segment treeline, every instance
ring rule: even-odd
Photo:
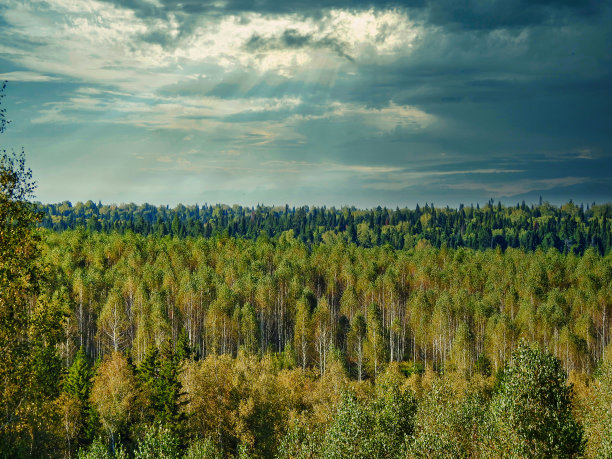
[[[236,356],[241,349],[255,355],[276,354],[282,361],[325,374],[331,354],[339,354],[353,378],[375,377],[387,363],[409,361],[419,368],[430,366],[439,371],[450,367],[469,375],[476,371],[495,372],[501,368],[521,338],[543,345],[562,361],[565,369],[590,373],[602,357],[611,340],[612,292],[612,255],[601,257],[592,248],[582,256],[560,253],[555,249],[527,253],[516,249],[479,251],[468,249],[435,249],[422,240],[416,249],[398,250],[386,247],[365,248],[339,240],[310,247],[294,238],[291,230],[274,241],[262,236],[255,240],[225,237],[185,239],[152,236],[93,233],[81,230],[46,234],[43,261],[52,268],[52,291],[62,293],[70,307],[64,353],[68,362],[80,346],[93,360],[113,351],[129,351],[137,363],[151,344],[184,341],[198,358],[223,354]]]
[[[435,247],[468,248],[483,250],[494,248],[519,248],[526,251],[554,248],[560,251],[581,254],[591,246],[602,255],[609,253],[612,248],[611,204],[578,206],[571,202],[559,207],[544,203],[532,207],[523,203],[508,207],[491,201],[482,207],[436,208],[432,203],[412,210],[379,208],[368,210],[351,208],[301,207],[251,207],[215,205],[191,206],[179,205],[175,207],[127,204],[119,205],[104,205],[90,201],[73,205],[68,201],[58,204],[40,204],[44,215],[41,225],[45,228],[61,231],[82,227],[90,231],[115,232],[124,233],[128,231],[144,235],[191,237],[202,236],[208,238],[221,235],[255,239],[263,233],[274,239],[285,231],[293,230],[295,238],[309,245],[315,244],[339,237],[364,247],[389,245],[395,249],[412,248],[423,238]]]

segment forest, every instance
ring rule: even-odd
[[[215,458],[612,457],[612,254],[610,250],[609,204],[583,207],[572,204],[505,207],[490,202],[482,208],[396,210],[231,208],[220,206],[166,208],[92,205],[42,205],[32,202],[35,185],[23,154],[0,154],[0,457],[117,458]]]
[[[423,238],[411,249],[395,249],[390,246],[362,247],[339,236],[317,244],[306,244],[289,230],[272,239],[264,232],[254,240],[226,235],[181,237],[93,231],[84,228],[55,232],[30,226],[29,235],[35,239],[40,284],[24,298],[27,319],[34,347],[24,364],[30,367],[29,383],[37,396],[12,409],[30,416],[2,428],[4,456],[113,457],[329,457],[580,457],[606,457],[612,445],[612,387],[611,352],[612,257],[589,247],[583,255],[549,250],[436,248]],[[26,388],[5,389],[4,398]]]
[[[415,209],[389,209],[379,207],[367,210],[346,207],[341,209],[321,207],[269,207],[261,205],[252,207],[218,205],[168,206],[138,205],[133,204],[107,205],[90,201],[73,205],[68,201],[56,204],[40,204],[44,215],[40,226],[57,231],[80,228],[108,233],[116,232],[123,234],[128,231],[144,235],[187,237],[226,235],[232,237],[256,239],[264,232],[270,239],[277,239],[284,231],[293,230],[294,237],[309,245],[325,242],[338,237],[363,247],[389,245],[395,249],[414,248],[420,239],[426,239],[434,247],[485,249],[492,248],[518,248],[528,251],[552,248],[564,253],[582,254],[591,247],[601,254],[608,254],[612,248],[612,226],[609,219],[612,215],[612,204],[575,204],[571,201],[560,207],[542,201],[537,205],[527,206],[524,201],[508,207],[491,200],[484,205],[436,208],[433,203],[426,203],[422,208],[417,204]]]

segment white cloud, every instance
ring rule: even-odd
[[[25,71],[13,71],[15,72],[0,73],[0,81],[3,80],[25,82],[46,82],[50,81],[57,80],[57,78],[39,73],[35,72]]]
[[[239,69],[255,70],[261,74],[269,72],[284,76],[299,77],[300,73],[318,69],[343,67],[351,64],[332,47],[336,46],[357,61],[369,62],[409,54],[423,29],[411,21],[404,12],[394,10],[378,11],[330,10],[317,20],[295,14],[269,15],[246,13],[241,15],[203,16],[198,18],[191,34],[178,39],[180,26],[176,18],[172,16],[168,20],[140,19],[131,10],[94,0],[51,0],[25,3],[10,1],[4,15],[12,43],[19,43],[17,47],[5,47],[9,59],[29,69],[55,74],[70,80],[111,85],[132,91],[145,92],[189,77],[199,65],[216,66],[223,72]],[[303,46],[251,51],[245,46],[255,35],[265,40],[281,37],[286,31],[310,38]],[[150,33],[162,34],[176,41],[172,46],[164,47],[142,39]]]
[[[284,110],[290,112],[303,104],[299,97],[277,97],[223,98],[192,96],[160,96],[160,89],[174,84],[195,81],[210,89],[222,82],[237,82],[243,92],[263,81],[270,83],[288,78],[323,85],[334,85],[339,72],[349,72],[362,63],[374,64],[409,55],[420,38],[423,29],[400,10],[366,11],[330,9],[316,19],[294,14],[267,15],[250,13],[192,18],[194,25],[190,33],[179,37],[180,23],[173,15],[167,20],[137,17],[131,10],[97,0],[57,0],[22,2],[10,0],[3,14],[6,25],[0,35],[10,34],[11,39],[2,48],[5,58],[28,70],[10,74],[11,79],[82,83],[72,96],[44,106],[32,123],[95,122],[128,124],[151,129],[171,129],[228,135],[228,151],[239,152],[237,145],[263,146],[278,141],[304,144],[305,138],[296,128],[305,121],[318,118],[362,124],[382,134],[401,128],[424,129],[434,121],[434,117],[415,107],[392,104],[376,109],[354,104],[337,102],[325,107],[325,114],[316,116],[292,115],[277,121],[255,121],[255,115],[243,121],[223,119],[237,115],[253,115]],[[281,45],[250,50],[248,44],[255,36]],[[142,38],[154,33],[170,37],[171,47]],[[282,38],[287,33],[304,38],[300,46],[283,45]]]

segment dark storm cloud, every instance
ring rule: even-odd
[[[472,0],[461,2],[450,0],[437,0],[428,2],[427,7],[429,21],[434,24],[470,29],[519,28],[555,22],[575,21],[580,16],[588,18],[595,16],[602,10],[606,1],[590,0]]]
[[[204,15],[219,15],[252,12],[264,14],[296,14],[315,17],[332,8],[339,9],[381,9],[396,8],[409,10],[411,14],[432,24],[466,29],[485,30],[500,28],[519,28],[549,23],[574,22],[578,17],[589,18],[597,16],[609,4],[609,0],[471,0],[460,2],[453,0],[415,0],[411,1],[385,0],[316,0],[305,2],[298,0],[279,1],[275,0],[231,0],[227,1],[209,0],[161,0],[159,6],[140,0],[105,0],[123,8],[130,8],[138,17],[145,18],[167,19],[171,15],[177,17],[188,31],[195,18]]]

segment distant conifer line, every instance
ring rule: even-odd
[[[464,206],[439,208],[427,203],[414,209],[391,209],[379,207],[367,210],[345,207],[340,209],[321,207],[273,207],[261,205],[251,207],[219,205],[161,206],[128,204],[108,205],[91,202],[73,204],[68,201],[56,204],[40,204],[44,216],[40,226],[57,231],[84,228],[91,232],[120,233],[130,232],[146,235],[185,237],[213,237],[224,235],[249,239],[255,239],[264,233],[270,238],[277,238],[285,231],[292,230],[295,238],[309,245],[340,238],[363,247],[371,247],[389,245],[396,249],[415,247],[420,240],[427,240],[433,247],[468,248],[476,250],[518,248],[528,251],[553,248],[565,253],[583,254],[591,246],[602,255],[609,253],[612,247],[612,204],[594,205],[576,205],[571,201],[559,207],[545,202],[529,206],[524,201],[513,206],[504,206],[491,200],[485,206]]]

